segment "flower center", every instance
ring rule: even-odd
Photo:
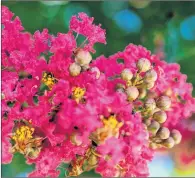
[[[119,123],[118,120],[117,120],[115,115],[111,115],[108,119],[104,118],[103,119],[102,121],[105,127],[110,127],[111,129],[115,129],[119,127],[119,124],[120,126],[122,122]]]
[[[33,135],[35,129],[25,125],[23,125],[16,129],[16,130],[13,134],[13,136],[11,137],[15,143],[13,147],[12,146],[12,151],[13,153],[18,152],[27,156],[31,158],[35,158],[39,155],[41,148],[42,140],[44,139],[40,138],[34,138]]]
[[[43,74],[42,81],[49,89],[50,90],[52,90],[52,86],[53,87],[56,82],[57,84],[57,81],[51,73],[44,72]]]
[[[80,102],[83,97],[86,91],[86,89],[85,88],[75,87],[72,89],[72,97],[75,101],[76,100],[77,103],[79,103],[79,100]]]
[[[17,148],[16,146],[17,151],[22,152],[24,152],[26,145],[33,137],[34,136],[32,136],[34,132],[34,128],[31,128],[27,126],[22,126],[18,128],[17,129],[13,135],[12,138],[15,142],[17,146]]]
[[[107,118],[103,118],[102,120],[103,124],[103,127],[99,128],[94,132],[90,136],[92,140],[98,144],[102,144],[103,143],[109,138],[114,137],[118,138],[119,134],[119,129],[123,126],[123,122],[119,122],[116,118],[116,115],[112,115]]]

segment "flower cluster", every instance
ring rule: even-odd
[[[55,36],[49,34],[47,28],[41,32],[37,31],[33,35],[25,32],[18,17],[13,18],[14,14],[6,7],[2,7],[2,106],[2,160],[5,164],[11,162],[13,154],[18,152],[24,155],[28,164],[35,163],[36,169],[28,176],[37,177],[44,177],[48,176],[57,177],[60,173],[58,169],[61,164],[66,162],[69,166],[66,172],[66,176],[77,176],[86,171],[93,170],[105,177],[119,177],[148,176],[148,162],[152,160],[154,149],[163,148],[171,148],[181,142],[181,133],[173,127],[182,119],[189,117],[195,110],[195,99],[191,97],[192,88],[191,84],[186,83],[186,76],[179,72],[179,64],[168,64],[157,57],[141,46],[131,44],[127,46],[123,52],[119,52],[107,58],[101,55],[94,61],[90,52],[95,52],[94,43],[106,43],[104,30],[99,26],[93,25],[93,18],[88,17],[85,13],[81,13],[71,18],[68,34],[59,33]],[[79,47],[76,40],[78,35],[85,35],[86,39]]]

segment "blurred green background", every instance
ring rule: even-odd
[[[2,1],[2,5],[8,6],[12,12],[14,12],[16,16],[19,16],[26,31],[33,33],[37,30],[41,30],[44,28],[48,28],[50,33],[55,35],[59,32],[64,33],[68,32],[69,21],[72,15],[76,14],[79,12],[85,12],[89,15],[95,17],[95,23],[101,23],[103,28],[106,29],[107,45],[99,44],[95,45],[96,52],[93,56],[94,58],[102,54],[108,56],[118,51],[122,50],[130,43],[139,44],[144,46],[153,52],[157,54],[160,58],[169,62],[176,62],[180,63],[182,73],[188,74],[188,81],[192,83],[195,87],[195,2],[191,1],[171,1],[173,2],[166,1],[162,2],[158,1],[139,0],[121,1],[77,1],[10,1]],[[158,153],[153,161],[150,165],[150,170],[151,176],[169,176],[173,175],[180,176],[195,176],[195,165],[194,169],[187,172],[176,171],[175,161],[171,158],[170,154],[164,153]],[[23,156],[16,154],[11,165],[2,165],[2,177],[22,177],[26,176],[26,173],[32,171],[33,166],[26,165]],[[84,175],[85,176],[98,176],[91,172]],[[65,173],[62,171],[61,176]]]

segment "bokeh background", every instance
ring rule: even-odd
[[[48,28],[50,32],[55,35],[59,32],[64,33],[68,32],[69,21],[72,15],[76,14],[79,12],[84,12],[91,16],[95,17],[95,23],[101,23],[103,28],[106,29],[107,45],[97,44],[95,48],[97,52],[93,56],[94,58],[102,54],[108,56],[116,52],[124,49],[129,43],[140,44],[157,54],[162,60],[166,60],[168,62],[178,62],[181,66],[181,72],[188,75],[188,81],[192,83],[195,87],[195,1],[171,1],[173,2],[166,1],[162,2],[158,1],[140,0],[118,1],[77,1],[15,1],[3,0],[2,5],[8,6],[12,12],[14,12],[16,16],[19,16],[26,31],[33,33],[37,30],[41,30],[44,28]],[[151,177],[164,176],[182,176],[195,177],[195,161],[192,161],[184,165],[183,164],[180,158],[182,152],[191,153],[195,153],[195,139],[189,137],[188,141],[184,140],[180,145],[169,152],[162,152],[156,153],[153,162],[149,165]],[[12,164],[6,165],[2,165],[2,177],[25,177],[28,173],[34,169],[34,165],[26,165],[23,155],[15,154]],[[191,130],[195,130],[195,116],[192,116],[190,124]],[[93,172],[89,172],[80,176],[97,177],[99,176]],[[63,177],[65,173],[63,169],[67,166],[62,164],[59,168],[61,171],[60,177]]]

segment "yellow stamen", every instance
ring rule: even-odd
[[[42,140],[44,140],[40,137],[38,138],[34,138],[33,135],[35,129],[30,127],[26,125],[23,125],[16,129],[16,130],[13,134],[11,138],[12,138],[14,142],[15,142],[13,148],[12,146],[12,151],[13,153],[18,152],[25,155],[26,156],[32,158],[32,159],[37,157],[39,155],[41,148]]]
[[[44,72],[43,75],[42,79],[42,83],[43,83],[50,89],[48,90],[52,90],[52,88],[57,81],[52,75],[46,72]]]
[[[74,87],[72,90],[72,97],[75,101],[76,100],[77,103],[79,103],[83,97],[86,91],[86,89],[78,87]]]
[[[102,120],[103,124],[107,127],[112,127],[110,128],[115,129],[117,126],[119,122],[117,120],[115,116],[111,115],[108,119],[103,118],[105,119]]]
[[[115,137],[118,138],[119,134],[119,129],[123,126],[123,122],[119,122],[116,118],[116,115],[112,115],[108,118],[102,118],[101,116],[101,120],[102,120],[104,126],[100,128],[98,128],[95,132],[91,133],[93,134],[89,137],[98,144],[104,143],[107,139],[111,137]]]

